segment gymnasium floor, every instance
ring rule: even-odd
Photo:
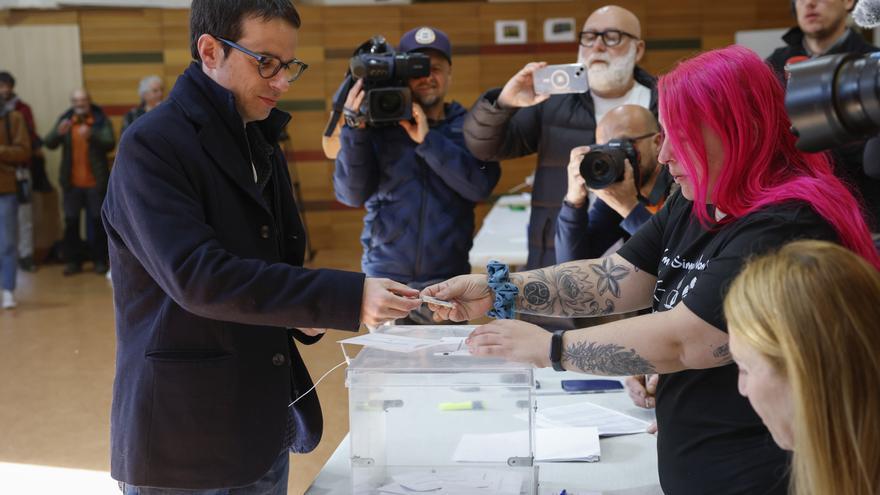
[[[62,277],[62,265],[43,266],[34,274],[19,272],[17,296],[19,306],[14,310],[0,311],[0,495],[63,494],[111,495],[120,493],[109,476],[109,416],[115,355],[115,335],[111,288],[108,280],[88,271],[74,277]],[[324,413],[325,428],[322,442],[313,453],[291,456],[290,495],[302,494],[348,431],[347,391],[344,386],[344,370],[339,368],[318,387]],[[320,343],[302,350],[308,368],[316,379],[342,360],[336,340],[349,335],[331,331]],[[357,269],[360,253],[324,251],[313,262],[314,266]]]

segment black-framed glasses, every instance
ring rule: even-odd
[[[648,133],[639,136],[627,138],[625,138],[633,142],[636,142],[640,140],[655,136],[656,135],[660,133],[660,131],[656,131]]]
[[[252,51],[234,42],[218,36],[215,36],[219,41],[256,59],[258,63],[258,70],[261,77],[265,79],[270,79],[277,75],[282,69],[286,71],[288,83],[292,83],[297,80],[308,67],[307,64],[295,58],[288,62],[282,62],[279,58],[269,55],[260,54]]]
[[[624,31],[613,29],[609,29],[604,31],[598,31],[590,30],[580,32],[579,43],[581,46],[588,47],[593,47],[595,44],[597,39],[601,37],[604,45],[607,47],[613,47],[619,45],[623,40],[626,37],[636,40],[640,39],[636,36]]]

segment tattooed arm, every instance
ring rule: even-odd
[[[530,271],[511,274],[511,280],[519,289],[516,305],[517,311],[522,313],[562,317],[586,317],[628,312],[649,307],[656,281],[655,277],[639,269],[617,254],[600,259],[576,261]]]
[[[727,334],[702,320],[682,304],[669,311],[635,317],[585,329],[567,331],[563,338],[563,365],[567,370],[602,375],[626,375],[676,372],[686,369],[699,369],[721,366],[732,362],[727,346]],[[496,320],[475,330],[467,341],[470,351],[476,355],[504,357],[509,360],[532,363],[540,368],[550,366],[549,357],[551,334],[537,326],[518,320]]]
[[[656,277],[638,269],[617,254],[601,259],[575,261],[536,270],[511,274],[510,281],[518,287],[519,293],[516,303],[516,311],[523,313],[562,317],[575,317],[596,316],[628,312],[649,307],[656,282]],[[422,294],[456,303],[453,309],[429,305],[438,320],[466,321],[483,316],[492,306],[493,294],[487,284],[487,275],[473,274],[459,276],[423,289]]]

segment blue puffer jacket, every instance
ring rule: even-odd
[[[428,282],[470,272],[468,257],[474,233],[474,203],[487,199],[500,177],[500,168],[497,162],[487,162],[476,159],[465,147],[462,126],[467,109],[454,101],[446,106],[446,119],[430,129],[423,143],[417,145],[400,126],[359,129],[344,127],[340,133],[341,149],[336,160],[334,183],[337,200],[347,205],[357,207],[365,205],[367,210],[361,239],[363,250],[362,269],[369,276],[386,277],[405,283]]]

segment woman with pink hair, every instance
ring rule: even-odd
[[[503,267],[491,266],[490,275],[464,275],[424,289],[423,294],[454,302],[454,309],[431,307],[442,317],[458,321],[474,319],[493,308],[493,316],[512,312],[578,318],[652,308],[654,312],[585,329],[551,333],[523,321],[500,319],[476,329],[467,341],[474,355],[497,356],[557,369],[604,375],[661,375],[654,395],[641,389],[635,394],[639,404],[656,403],[658,424],[658,461],[660,482],[665,493],[785,494],[788,486],[788,457],[774,442],[758,415],[737,391],[737,370],[730,356],[722,301],[727,288],[748,258],[802,238],[836,241],[880,269],[880,256],[875,252],[860,206],[852,194],[834,175],[827,155],[798,152],[785,111],[783,89],[768,65],[747,48],[733,46],[701,54],[684,62],[659,81],[660,121],[665,134],[659,158],[682,187],[617,253],[602,259],[577,261],[509,275]]]

